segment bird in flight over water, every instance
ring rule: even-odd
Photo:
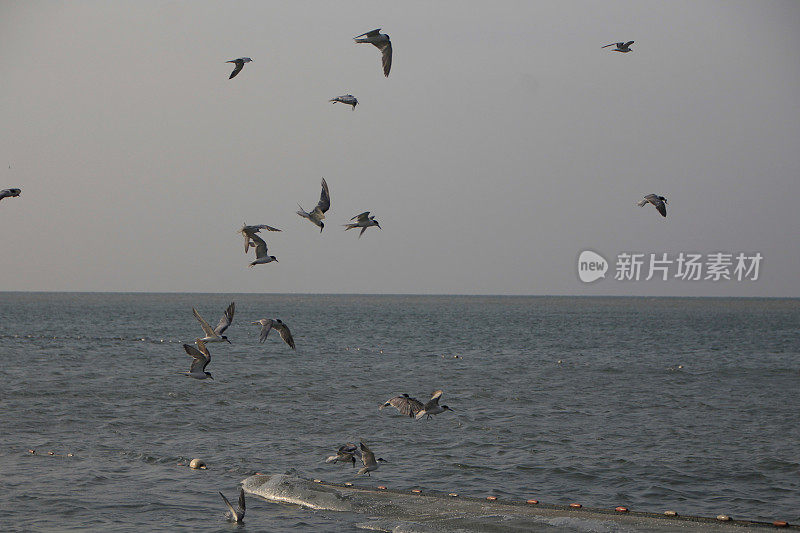
[[[251,268],[258,264],[264,264],[272,262],[279,262],[275,256],[268,255],[267,245],[265,241],[253,233],[250,237],[252,244],[255,247],[256,259],[247,265]]]
[[[187,344],[183,344],[184,350],[193,358],[189,372],[181,372],[181,374],[197,379],[214,379],[210,372],[206,372],[205,369],[211,360],[210,354],[204,342],[198,339],[196,342],[197,347]]]
[[[262,326],[260,332],[260,342],[265,343],[271,329],[275,329],[280,335],[283,340],[291,349],[295,350],[295,344],[291,333],[287,325],[279,319],[273,319],[263,318],[250,324],[257,324]]]
[[[353,106],[352,107],[353,111],[358,104],[358,101],[356,97],[350,94],[345,94],[347,95],[338,96],[328,100],[334,104],[338,102]]]
[[[330,195],[328,185],[323,177],[321,184],[322,189],[320,199],[316,207],[309,213],[304,210],[298,203],[299,210],[297,214],[309,220],[320,228],[321,233],[325,225],[322,221],[325,217],[325,213],[330,209]]]
[[[631,52],[630,45],[634,43],[634,41],[630,41],[624,42],[613,43],[606,45],[600,48],[604,48],[612,46],[616,46],[617,47],[611,51],[615,51],[624,53]]]
[[[378,229],[382,229],[379,224],[378,220],[375,220],[375,216],[369,216],[369,211],[357,215],[350,219],[353,220],[358,220],[354,223],[349,223],[345,225],[345,231],[355,228],[362,228],[359,234],[359,238],[361,237],[368,227],[376,226]]]
[[[652,203],[663,217],[666,217],[666,210],[667,200],[665,197],[654,194],[649,194],[644,196],[643,200],[639,201],[637,205],[641,207],[645,206],[648,203]]]
[[[372,44],[378,48],[382,54],[382,66],[385,77],[388,77],[392,63],[392,47],[389,35],[380,33],[380,28],[379,28],[354,37],[355,43],[367,43]]]
[[[235,67],[230,75],[229,79],[231,79],[238,75],[243,68],[245,63],[251,62],[253,60],[248,57],[243,57],[233,60],[227,61],[227,63],[234,63]]]
[[[283,230],[281,230],[264,224],[258,225],[248,225],[244,224],[242,228],[239,231],[244,238],[244,245],[245,253],[247,253],[250,246],[255,247],[255,243],[251,242],[252,235],[259,232],[260,230],[264,229],[271,232],[279,232]]]
[[[16,197],[20,196],[21,192],[21,189],[17,188],[8,188],[10,189],[6,189],[0,190],[0,200],[10,197]]]
[[[208,323],[203,319],[195,308],[192,308],[194,316],[200,323],[205,335],[205,337],[198,339],[206,343],[213,342],[221,342],[225,341],[230,343],[227,336],[223,335],[224,331],[229,327],[232,322],[235,309],[235,302],[231,302],[218,324],[216,328],[212,329]]]
[[[437,390],[432,395],[430,400],[425,404],[423,409],[416,414],[416,419],[418,420],[425,416],[429,419],[434,415],[441,413],[447,410],[453,410],[446,405],[439,406],[439,400],[444,391],[441,390]]]

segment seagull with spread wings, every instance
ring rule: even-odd
[[[379,28],[354,37],[355,43],[365,43],[372,44],[378,48],[382,54],[382,66],[385,77],[388,77],[392,63],[392,47],[389,35],[380,33],[381,28]]]
[[[255,247],[256,259],[247,265],[251,268],[256,265],[269,263],[274,261],[278,262],[277,258],[272,255],[268,255],[267,245],[265,241],[253,233],[249,238],[253,242],[249,243]]]
[[[400,396],[393,397],[380,406],[378,410],[382,410],[386,407],[395,407],[400,414],[413,418],[421,411],[424,409],[424,404],[415,398],[411,397],[406,393],[405,393]]]
[[[225,517],[229,520],[238,523],[242,523],[245,513],[245,494],[243,488],[239,487],[239,491],[238,508],[234,508],[227,498],[220,491],[219,493],[228,509],[225,513]]]
[[[187,344],[183,344],[184,349],[189,356],[193,357],[189,372],[181,372],[181,374],[197,379],[214,379],[210,372],[205,371],[205,369],[211,360],[210,354],[204,342],[198,339],[196,342],[197,347]]]
[[[372,216],[369,215],[369,211],[357,215],[350,219],[357,221],[355,223],[351,223],[345,224],[345,231],[355,228],[362,228],[359,234],[359,238],[361,237],[368,227],[376,226],[378,229],[382,229],[378,221],[376,220],[374,215]]]
[[[661,215],[666,218],[666,210],[667,200],[665,197],[654,194],[648,194],[640,201],[636,204],[640,207],[642,207],[649,203],[653,204]]]
[[[338,102],[353,106],[352,107],[353,111],[358,104],[358,101],[356,97],[350,94],[345,94],[347,95],[338,96],[331,99],[329,101],[334,104]]]
[[[316,207],[310,213],[305,211],[298,203],[300,210],[296,213],[301,216],[308,219],[320,228],[320,233],[324,228],[324,224],[322,221],[325,217],[325,213],[330,209],[330,195],[328,186],[325,179],[323,177],[321,184],[322,189],[320,199]]]
[[[263,318],[250,324],[256,325],[255,324],[261,325],[260,336],[260,342],[264,344],[271,330],[274,329],[278,332],[283,340],[291,349],[295,350],[295,344],[291,333],[287,325],[279,319]]]
[[[229,79],[231,79],[238,75],[243,68],[245,63],[251,62],[253,60],[248,57],[243,57],[233,60],[227,61],[227,63],[234,63],[235,67],[230,75]]]
[[[425,404],[423,409],[417,413],[415,417],[418,420],[425,416],[429,419],[434,415],[441,413],[447,410],[453,410],[446,405],[439,406],[439,400],[443,393],[443,390],[437,390],[432,395],[430,400]]]
[[[216,342],[221,342],[225,341],[230,343],[227,336],[223,335],[224,331],[229,327],[232,322],[235,310],[235,302],[231,302],[217,326],[218,327],[212,329],[210,325],[203,319],[195,308],[191,308],[195,317],[200,323],[205,335],[205,337],[197,339],[205,343]]]
[[[613,43],[606,45],[600,48],[604,48],[612,46],[617,46],[611,51],[618,51],[616,52],[626,53],[631,52],[630,45],[634,43],[634,41],[630,41],[626,42],[621,42]]]
[[[244,245],[245,253],[247,253],[250,246],[255,247],[255,243],[251,242],[252,236],[258,232],[263,229],[272,232],[279,232],[283,230],[281,230],[264,224],[258,225],[248,225],[244,224],[242,228],[239,230],[240,234],[244,237]]]

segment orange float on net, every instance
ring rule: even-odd
[[[528,504],[530,504],[534,505],[539,503],[539,501],[535,499],[529,499],[525,502]]]
[[[486,499],[490,501],[496,501],[497,499],[497,497],[495,496],[487,496]]]
[[[458,494],[456,493],[449,493],[448,496],[453,497],[458,497]]]
[[[666,510],[668,511],[664,511],[664,515],[671,516],[676,516],[679,514],[675,511],[671,510]]]
[[[376,489],[381,490],[387,490],[387,487],[382,485],[376,487],[378,488]]]
[[[775,521],[772,523],[774,527],[787,527],[789,526],[788,522],[784,521]]]
[[[623,506],[617,506],[615,509],[615,511],[623,513],[628,512],[628,508],[627,508]]]
[[[571,503],[570,502],[569,507],[574,508],[581,508],[582,506],[581,504],[577,503]]]
[[[420,489],[411,489],[411,492],[414,493],[420,493],[423,491]]]

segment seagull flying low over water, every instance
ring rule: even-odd
[[[624,53],[631,52],[630,45],[634,43],[634,41],[629,41],[625,43],[623,42],[614,43],[608,44],[600,48],[604,48],[612,46],[616,46],[617,47],[611,51],[615,51]]]
[[[247,265],[251,268],[256,265],[269,263],[273,261],[278,262],[277,258],[274,256],[268,255],[267,246],[266,242],[254,233],[249,238],[253,241],[249,243],[255,247],[256,259]]]
[[[358,474],[365,474],[370,475],[369,472],[379,469],[379,462],[388,462],[381,458],[375,459],[374,453],[362,442],[360,442],[361,454],[361,458],[364,465],[358,472]]]
[[[324,178],[321,181],[322,190],[319,202],[318,203],[311,213],[306,212],[298,203],[299,210],[297,214],[309,220],[320,228],[321,233],[325,225],[322,221],[325,217],[325,213],[330,209],[330,195],[328,186]]]
[[[231,302],[218,324],[216,328],[212,329],[208,323],[202,318],[195,308],[192,308],[195,318],[199,321],[206,336],[197,340],[207,343],[214,342],[221,342],[226,341],[230,343],[226,335],[222,335],[232,322],[235,309],[235,302]]]
[[[295,350],[295,344],[288,326],[279,319],[273,319],[263,318],[250,324],[258,324],[262,326],[260,333],[260,342],[264,343],[271,329],[275,329],[287,345],[289,345],[291,349]]]
[[[210,363],[211,359],[210,353],[202,340],[197,340],[196,342],[197,348],[188,344],[183,344],[184,350],[193,358],[189,372],[181,372],[181,374],[197,379],[213,379],[211,373],[205,371],[206,366]]]
[[[439,406],[439,399],[444,392],[441,390],[437,390],[432,395],[431,399],[425,404],[423,409],[416,414],[416,419],[418,420],[425,416],[429,419],[434,415],[441,413],[447,410],[453,410],[446,405]]]
[[[354,223],[349,223],[345,225],[345,231],[350,229],[357,228],[361,228],[361,232],[359,234],[359,238],[361,237],[368,227],[376,226],[378,229],[382,229],[379,224],[379,222],[375,220],[375,216],[369,216],[369,211],[357,215],[350,219],[353,220],[358,220]]]
[[[243,68],[245,63],[251,62],[253,60],[248,57],[243,57],[233,60],[227,61],[227,63],[234,63],[235,67],[230,75],[229,79],[231,79],[238,75],[238,74]]]
[[[378,408],[383,411],[383,408],[391,406],[396,408],[401,414],[413,418],[421,411],[424,409],[423,403],[405,393],[403,395],[394,397],[388,400]]]
[[[264,224],[258,225],[248,225],[244,224],[242,228],[239,231],[244,238],[244,245],[245,253],[247,253],[250,246],[255,247],[255,243],[251,242],[252,235],[259,232],[260,230],[264,229],[271,232],[279,232],[283,230],[281,230]]]
[[[0,200],[1,200],[8,197],[16,197],[20,196],[21,192],[21,189],[17,188],[8,188],[10,189],[6,189],[0,190]]]
[[[361,452],[355,444],[351,443],[347,443],[339,448],[336,455],[332,455],[326,458],[325,462],[328,463],[347,462],[351,462],[354,468],[356,463],[356,458],[361,459]]]
[[[643,199],[636,204],[640,207],[642,207],[648,203],[652,203],[663,217],[666,217],[666,208],[667,200],[665,197],[654,194],[645,195]]]
[[[338,96],[328,100],[334,104],[338,102],[353,106],[352,107],[353,111],[358,104],[358,101],[356,97],[350,94],[345,94],[347,95]]]
[[[392,60],[392,46],[388,34],[380,34],[380,28],[368,32],[354,37],[355,43],[367,43],[372,44],[378,48],[382,53],[382,66],[385,77],[388,77],[391,68]]]
[[[237,523],[242,523],[245,513],[245,494],[243,488],[240,487],[239,491],[238,508],[234,508],[227,498],[220,491],[219,493],[228,509],[225,513],[226,518]]]

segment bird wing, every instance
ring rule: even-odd
[[[381,28],[376,29],[354,37],[354,39],[356,38],[365,37],[363,36],[373,37],[379,35]]]
[[[267,339],[268,335],[272,328],[272,320],[267,320],[264,322],[262,322],[262,327],[260,331],[260,336],[259,340],[261,344]]]
[[[245,501],[245,494],[243,488],[240,487],[239,494],[238,504],[240,512],[243,514],[246,508]]]
[[[367,446],[362,443],[360,443],[362,455],[361,456],[362,461],[365,466],[372,466],[377,464],[374,454]]]
[[[320,213],[325,213],[330,207],[330,198],[329,189],[325,179],[323,178],[321,182],[322,189],[320,199],[316,208],[322,212]]]
[[[261,225],[244,226],[241,231],[246,231],[250,232],[255,233],[263,229],[273,232],[278,232],[282,230],[263,224],[259,224]]]
[[[287,325],[281,322],[273,324],[274,329],[276,329],[286,344],[290,346],[293,350],[296,349],[294,341],[290,331]]]
[[[353,220],[357,219],[360,221],[364,221],[368,220],[370,211],[368,211],[357,215],[350,219]]]
[[[604,48],[616,45],[618,43],[613,43],[600,47],[603,48]]]
[[[232,322],[235,310],[235,302],[231,302],[231,304],[229,305],[214,331],[217,335],[221,335],[230,325]],[[256,250],[258,253],[258,244]]]
[[[660,214],[664,217],[666,217],[666,206],[664,202],[659,198],[656,199],[656,200],[652,202],[655,206]]]
[[[195,308],[192,308],[195,318],[199,321],[204,332],[208,337],[214,337],[218,335],[215,332],[205,320],[200,315]]]
[[[256,258],[261,258],[267,256],[267,246],[265,241],[253,233],[250,237],[254,243],[255,247]]]
[[[219,492],[219,493],[230,512],[233,518],[234,517],[235,518],[237,513],[229,501],[225,496],[223,493]]]
[[[372,43],[381,50],[382,54],[382,64],[384,76],[388,78],[392,63],[392,47],[391,43],[388,39],[386,42],[380,43]]]
[[[427,410],[439,404],[439,399],[443,393],[443,391],[441,390],[436,390],[432,395],[430,400],[424,406],[425,410]]]
[[[380,409],[388,405],[396,408],[400,414],[411,417],[417,416],[415,415],[424,408],[423,403],[416,399],[406,395],[404,396],[397,396],[389,400],[382,405]]]
[[[238,60],[227,61],[230,63],[235,63],[236,66],[230,75],[229,79],[231,79],[237,75],[242,70],[244,65],[244,61],[240,59],[236,59]]]
[[[204,370],[210,361],[210,356],[203,342],[199,340],[198,346],[202,347],[202,351],[188,344],[184,344],[183,346],[187,354],[193,358],[190,368],[190,373],[197,373],[204,372]]]

